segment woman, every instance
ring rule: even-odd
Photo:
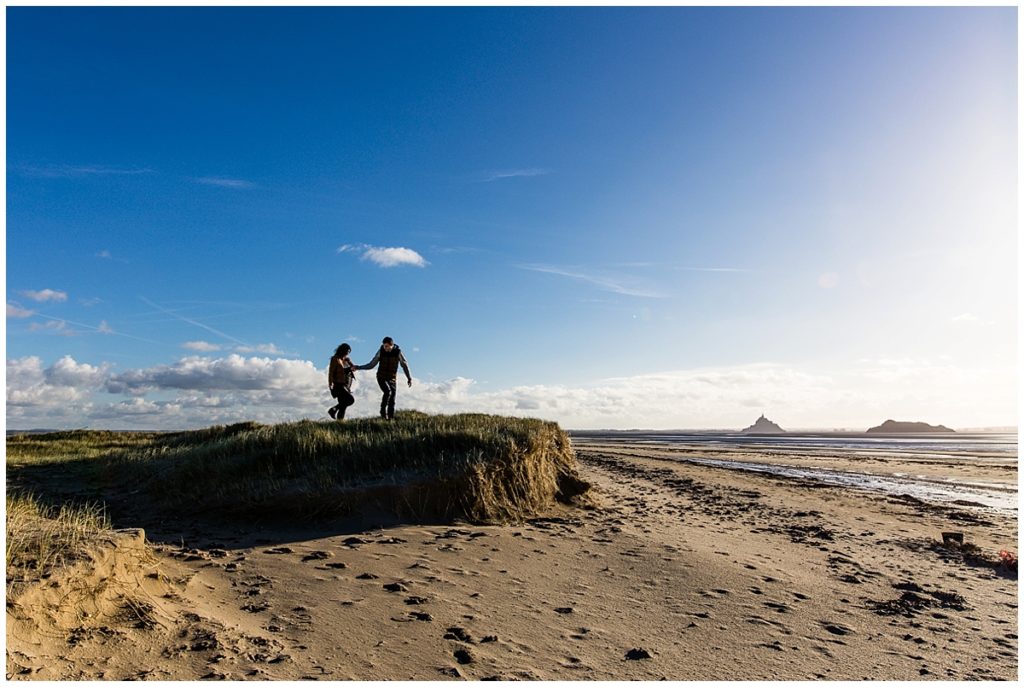
[[[348,355],[351,351],[351,346],[345,342],[338,346],[331,359],[328,370],[328,381],[331,394],[338,401],[337,405],[329,408],[327,412],[332,419],[343,420],[348,406],[354,404],[354,397],[351,392],[351,385],[354,378],[354,367]]]

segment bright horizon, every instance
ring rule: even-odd
[[[1017,427],[1017,8],[7,8],[7,12],[6,419],[8,428],[180,429],[249,420],[327,419],[326,365],[336,345],[348,341],[356,363],[369,362],[384,335],[393,336],[409,360],[415,386],[399,381],[398,408],[437,412],[482,412],[543,417],[572,429],[741,429],[763,414],[787,429],[865,429],[890,419],[968,428]],[[358,375],[352,416],[375,415],[380,396],[371,371]]]

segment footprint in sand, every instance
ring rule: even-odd
[[[361,545],[370,543],[369,541],[358,537],[349,537],[342,541],[343,545],[350,548],[357,548]]]
[[[446,628],[446,632],[443,637],[445,639],[455,640],[468,643],[473,643],[472,637],[468,631],[461,627],[457,626]]]
[[[309,553],[302,558],[302,562],[317,560],[322,560],[333,557],[334,554],[328,551],[318,550]]]
[[[773,610],[779,613],[786,613],[791,611],[793,609],[791,607],[785,604],[781,603],[768,601],[769,602],[764,602],[764,606]]]
[[[840,636],[848,635],[854,633],[854,630],[844,625],[836,623],[830,623],[822,620],[819,624],[827,631],[832,634]]]
[[[220,673],[212,671],[204,675],[199,678],[201,680],[225,680],[229,679],[230,673]]]
[[[295,551],[289,547],[285,546],[280,547],[276,547],[269,549],[265,550],[264,553],[269,554],[290,554]]]
[[[245,605],[241,607],[241,609],[251,613],[256,613],[264,611],[269,608],[269,603],[265,601],[258,603],[250,603]]]

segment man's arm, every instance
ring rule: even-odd
[[[403,353],[399,350],[399,362],[407,378],[410,387],[412,382],[410,371],[406,360]]]
[[[372,369],[379,363],[380,355],[379,349],[378,351],[372,360],[368,363],[364,365],[354,365],[353,368],[355,370],[367,370]]]

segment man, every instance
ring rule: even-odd
[[[394,419],[397,384],[397,372],[400,364],[407,378],[408,386],[411,387],[412,381],[411,376],[407,362],[399,347],[395,345],[391,337],[384,337],[380,348],[372,360],[367,364],[354,366],[353,370],[367,370],[372,369],[379,364],[376,375],[379,386],[383,393],[381,402],[380,413],[381,417],[388,420]]]

